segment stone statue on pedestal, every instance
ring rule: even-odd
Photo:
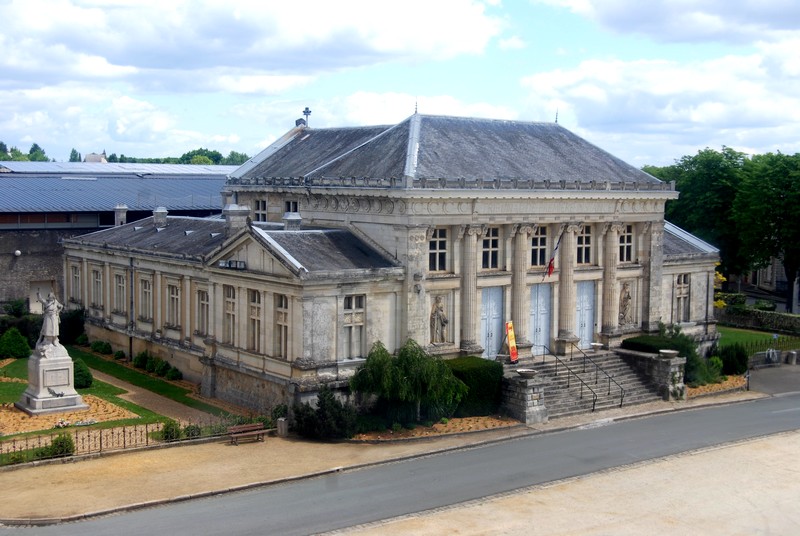
[[[35,415],[88,409],[88,405],[84,403],[74,387],[74,368],[72,360],[67,351],[59,342],[59,329],[60,313],[64,308],[52,291],[44,301],[37,290],[37,300],[43,304],[43,323],[36,346],[28,362],[28,387],[15,406],[31,415]]]

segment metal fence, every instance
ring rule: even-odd
[[[770,349],[780,351],[786,351],[800,349],[800,337],[792,336],[779,336],[768,340],[754,341],[744,343],[740,343],[745,349],[750,357],[761,352],[765,352]]]
[[[49,448],[59,436],[68,435],[74,444],[74,455],[83,455],[160,445],[165,443],[212,437],[218,437],[226,435],[229,426],[241,423],[241,419],[210,418],[203,422],[181,423],[170,430],[169,440],[164,440],[164,423],[160,422],[110,428],[103,428],[76,426],[51,430],[47,433],[17,437],[0,442],[0,466],[54,458],[64,456],[50,452]]]

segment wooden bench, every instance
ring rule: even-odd
[[[257,423],[245,424],[228,427],[227,432],[230,438],[231,444],[238,445],[239,440],[245,438],[253,438],[257,441],[263,441],[266,434],[275,429],[269,429],[265,428],[264,423]]]

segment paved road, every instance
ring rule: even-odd
[[[522,438],[497,444],[249,491],[65,525],[14,531],[20,534],[64,535],[139,534],[168,532],[172,535],[251,534],[311,534],[445,506],[543,483],[711,446],[800,428],[800,393],[719,407],[686,411],[612,423],[608,425]]]

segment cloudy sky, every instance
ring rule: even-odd
[[[666,165],[706,147],[720,149],[723,145],[749,153],[800,152],[800,2],[789,0],[406,0],[399,2],[367,0],[194,0],[0,0],[0,140],[26,152],[35,141],[55,160],[67,160],[73,147],[83,154],[103,151],[142,157],[178,156],[198,147],[255,154],[292,127],[306,105],[311,109],[310,126],[321,127],[396,123],[415,113],[468,116],[550,122],[557,118],[560,124],[634,165]]]

